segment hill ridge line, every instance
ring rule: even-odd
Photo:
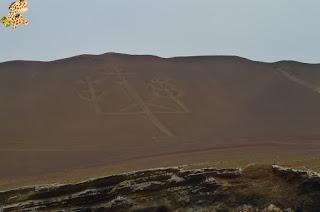
[[[137,58],[141,58],[146,57],[156,59],[169,61],[171,60],[204,59],[221,59],[219,58],[233,59],[244,60],[249,62],[265,64],[291,63],[295,63],[307,65],[320,65],[320,63],[307,63],[299,61],[293,60],[281,60],[272,62],[268,62],[256,60],[253,60],[245,57],[234,55],[197,55],[183,56],[163,57],[155,55],[147,54],[130,54],[122,53],[110,52],[106,52],[108,53],[98,54],[82,54],[63,58],[52,60],[43,61],[39,60],[15,60],[0,62],[0,65],[10,63],[20,62],[33,63],[43,63],[48,64],[67,60],[69,61],[81,58],[88,57],[93,57],[97,58],[105,56],[113,56],[115,55],[125,57]]]

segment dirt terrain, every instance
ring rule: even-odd
[[[320,195],[320,174],[313,172],[287,168],[276,165],[251,165],[243,169],[218,169],[210,168],[190,169],[190,167],[175,167],[147,170],[93,179],[73,184],[54,184],[42,186],[33,186],[0,192],[0,207],[5,211],[120,211],[143,211],[147,212],[166,211],[207,211],[240,212],[247,211],[252,212],[256,211],[269,212],[319,212],[320,205],[319,201]]]
[[[166,59],[153,56],[135,56],[110,53],[102,55],[84,55],[51,62],[14,61],[0,63],[0,187],[7,188],[41,181],[43,176],[54,176],[50,179],[61,179],[61,173],[81,172],[81,170],[98,170],[102,167],[110,173],[157,167],[217,161],[244,160],[251,162],[293,157],[318,157],[320,152],[320,108],[320,75],[318,71],[320,66],[295,62],[261,63],[237,57],[216,56],[194,57],[182,57]]]

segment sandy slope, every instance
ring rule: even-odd
[[[196,57],[164,59],[152,56],[134,56],[114,54],[106,54],[98,56],[85,55],[52,62],[34,62],[14,61],[0,64],[0,179],[21,178],[96,166],[113,166],[120,163],[125,164],[133,160],[140,160],[139,168],[148,168],[157,165],[171,165],[214,160],[226,160],[236,158],[245,158],[250,159],[274,157],[278,155],[291,155],[320,154],[320,139],[320,94],[315,90],[318,74],[314,74],[320,66],[290,62],[270,64],[255,62],[236,57]],[[301,79],[300,81],[288,76],[288,72]],[[152,158],[162,158],[156,163],[152,163]]]

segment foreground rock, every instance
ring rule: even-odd
[[[204,169],[188,170],[181,168],[167,168],[142,171],[90,180],[76,184],[62,185],[57,184],[53,185],[29,187],[0,192],[0,202],[4,211],[44,211],[48,210],[53,211],[166,211],[320,211],[320,176],[316,173],[274,166],[251,166],[243,170],[239,169],[214,169],[208,168]]]

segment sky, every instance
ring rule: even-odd
[[[49,61],[81,54],[100,54],[108,52],[115,52],[133,54],[150,54],[164,57],[202,55],[235,55],[255,60],[270,62],[282,60],[295,60],[308,63],[320,63],[320,0],[314,0],[156,0],[29,0],[29,11],[24,15],[30,22],[29,27],[19,26],[17,30],[7,29],[2,26],[0,28],[0,62],[15,60],[32,60]],[[10,3],[14,0],[0,0],[0,16],[6,16]]]

